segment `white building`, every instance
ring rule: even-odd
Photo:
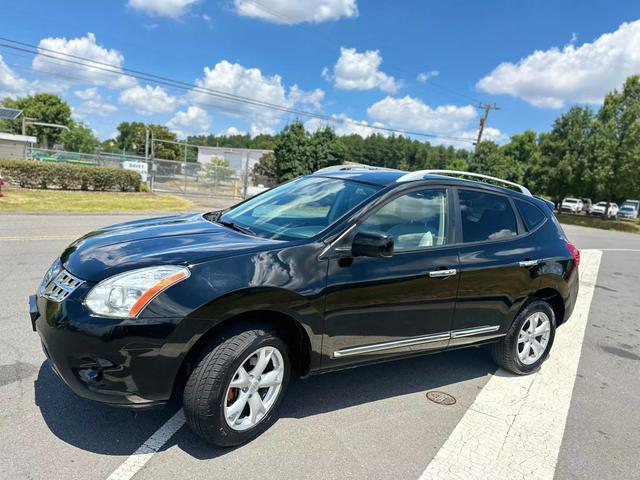
[[[0,158],[5,159],[25,159],[27,156],[27,150],[37,142],[37,138],[33,136],[22,135],[0,132]]]
[[[205,167],[214,158],[222,158],[228,162],[230,167],[235,171],[237,176],[242,176],[246,168],[251,172],[252,168],[260,159],[264,154],[272,152],[271,150],[248,149],[240,148],[210,147],[204,146],[198,146],[198,162]]]

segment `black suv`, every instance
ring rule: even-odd
[[[533,371],[546,359],[554,340],[555,329],[570,316],[577,296],[579,253],[567,240],[553,214],[553,205],[531,195],[524,187],[482,175],[445,171],[405,172],[381,169],[334,167],[290,181],[224,211],[127,222],[92,232],[72,243],[52,265],[30,303],[31,320],[54,370],[78,395],[118,406],[141,408],[162,405],[175,395],[182,400],[187,421],[193,430],[211,443],[228,447],[248,441],[273,424],[291,373],[302,376],[378,361],[490,342],[497,365],[521,375]]]

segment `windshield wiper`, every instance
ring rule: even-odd
[[[247,227],[239,225],[233,222],[221,220],[219,218],[214,221],[217,223],[232,229],[247,235],[256,236],[255,232],[254,232],[250,229]]]

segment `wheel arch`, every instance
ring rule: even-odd
[[[303,324],[293,315],[274,308],[258,308],[231,315],[218,322],[211,322],[210,327],[192,344],[181,363],[178,373],[174,382],[173,395],[180,395],[199,358],[216,336],[235,333],[242,330],[243,324],[255,326],[257,321],[267,328],[275,329],[289,347],[293,373],[302,376],[308,375],[314,364],[320,358],[313,358],[321,353],[314,351],[309,333]]]
[[[564,300],[561,293],[556,289],[549,287],[544,287],[532,293],[524,304],[521,310],[525,308],[530,303],[535,300],[543,300],[549,304],[554,312],[557,327],[558,326],[565,322],[565,313],[566,309]]]

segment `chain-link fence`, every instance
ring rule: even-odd
[[[92,165],[127,169],[139,172],[143,182],[148,184],[152,191],[164,192],[188,195],[200,195],[240,199],[252,196],[267,188],[262,184],[255,184],[252,170],[255,165],[268,150],[235,149],[216,147],[198,147],[197,162],[177,161],[151,158],[147,160],[144,156],[103,152],[92,154],[34,148],[27,149],[27,157],[35,160],[84,165]]]

